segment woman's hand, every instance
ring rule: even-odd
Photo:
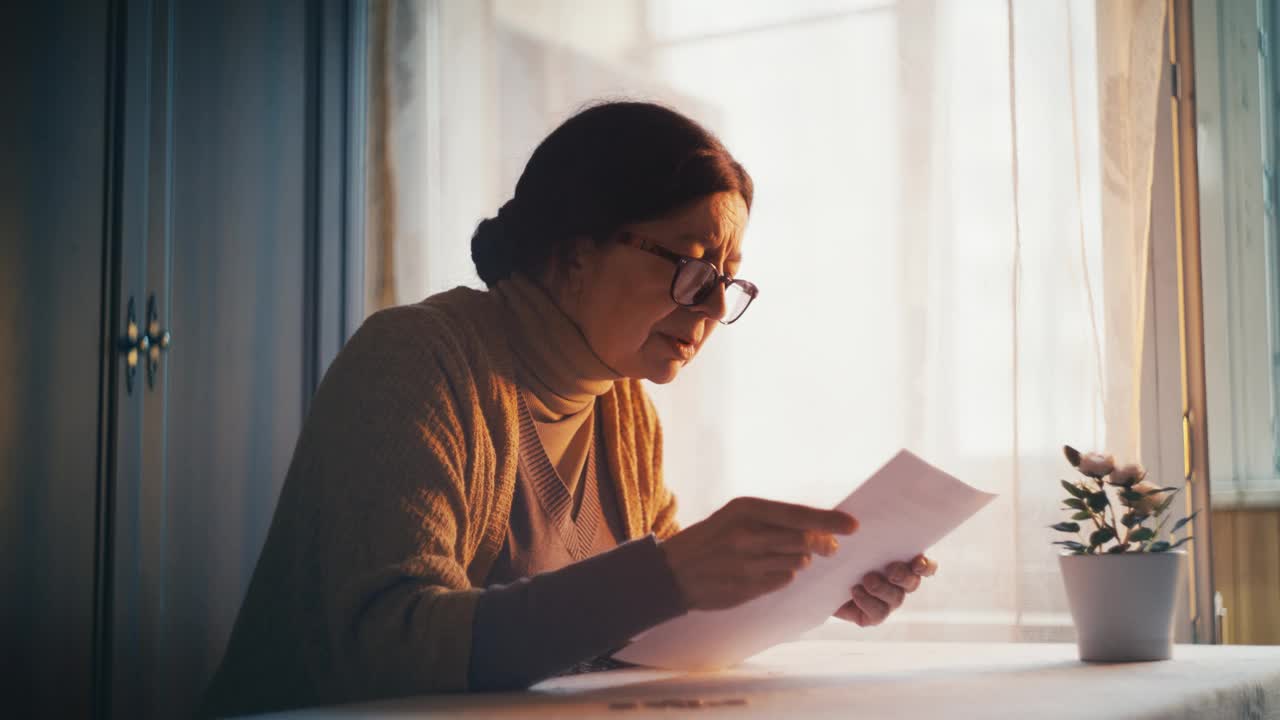
[[[812,553],[828,556],[834,554],[838,545],[835,534],[848,535],[857,529],[857,520],[843,512],[745,497],[733,500],[706,519],[683,530],[661,544],[688,609],[711,610],[729,608],[785,586],[794,578],[796,572],[808,565]]]
[[[884,573],[876,572],[868,573],[859,584],[852,588],[851,599],[836,611],[835,616],[864,627],[877,625],[884,621],[888,615],[902,605],[906,595],[919,587],[922,578],[932,576],[937,570],[937,563],[919,554],[909,563],[895,562],[886,567]]]

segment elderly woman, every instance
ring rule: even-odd
[[[756,285],[737,277],[753,190],[749,175],[708,131],[674,111],[647,103],[609,103],[584,110],[553,131],[533,153],[509,202],[478,226],[471,253],[488,292],[459,288],[372,315],[338,355],[313,399],[268,536],[221,666],[205,697],[204,714],[231,714],[422,693],[521,688],[619,648],[637,633],[690,610],[728,608],[782,587],[807,565],[812,553],[829,554],[857,522],[841,512],[746,498],[735,499],[703,521],[681,530],[675,520],[675,500],[662,482],[662,428],[640,381],[669,383],[721,326],[738,321],[757,295]],[[862,579],[837,615],[863,625],[878,624],[934,567],[919,556]]]

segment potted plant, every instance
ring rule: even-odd
[[[1146,472],[1139,464],[1117,466],[1112,456],[1100,453],[1082,453],[1069,446],[1063,447],[1067,459],[1082,477],[1074,482],[1060,481],[1069,496],[1062,501],[1071,518],[1050,526],[1056,531],[1075,534],[1077,538],[1053,542],[1064,548],[1059,561],[1075,627],[1080,660],[1111,662],[1158,660],[1171,658],[1175,599],[1184,571],[1186,552],[1177,548],[1191,540],[1191,536],[1175,539],[1175,534],[1187,527],[1197,512],[1177,521],[1165,532],[1169,508],[1180,487],[1161,487],[1146,480]]]

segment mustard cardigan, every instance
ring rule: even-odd
[[[294,452],[272,523],[220,666],[209,687],[199,714],[235,714],[426,693],[466,690],[473,614],[483,583],[505,537],[515,483],[518,446],[517,391],[501,305],[493,294],[460,287],[415,304],[381,311],[368,318],[337,356],[317,391]],[[651,533],[665,539],[676,531],[674,499],[663,485],[661,431],[656,412],[638,380],[619,380],[600,400],[608,462],[628,538]]]

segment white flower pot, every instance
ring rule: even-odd
[[[1176,550],[1162,553],[1135,553],[1092,555],[1062,554],[1059,560],[1071,612],[1076,630],[1079,655],[1082,661],[1113,662],[1164,660],[1172,656],[1175,603],[1187,560],[1185,551]]]

